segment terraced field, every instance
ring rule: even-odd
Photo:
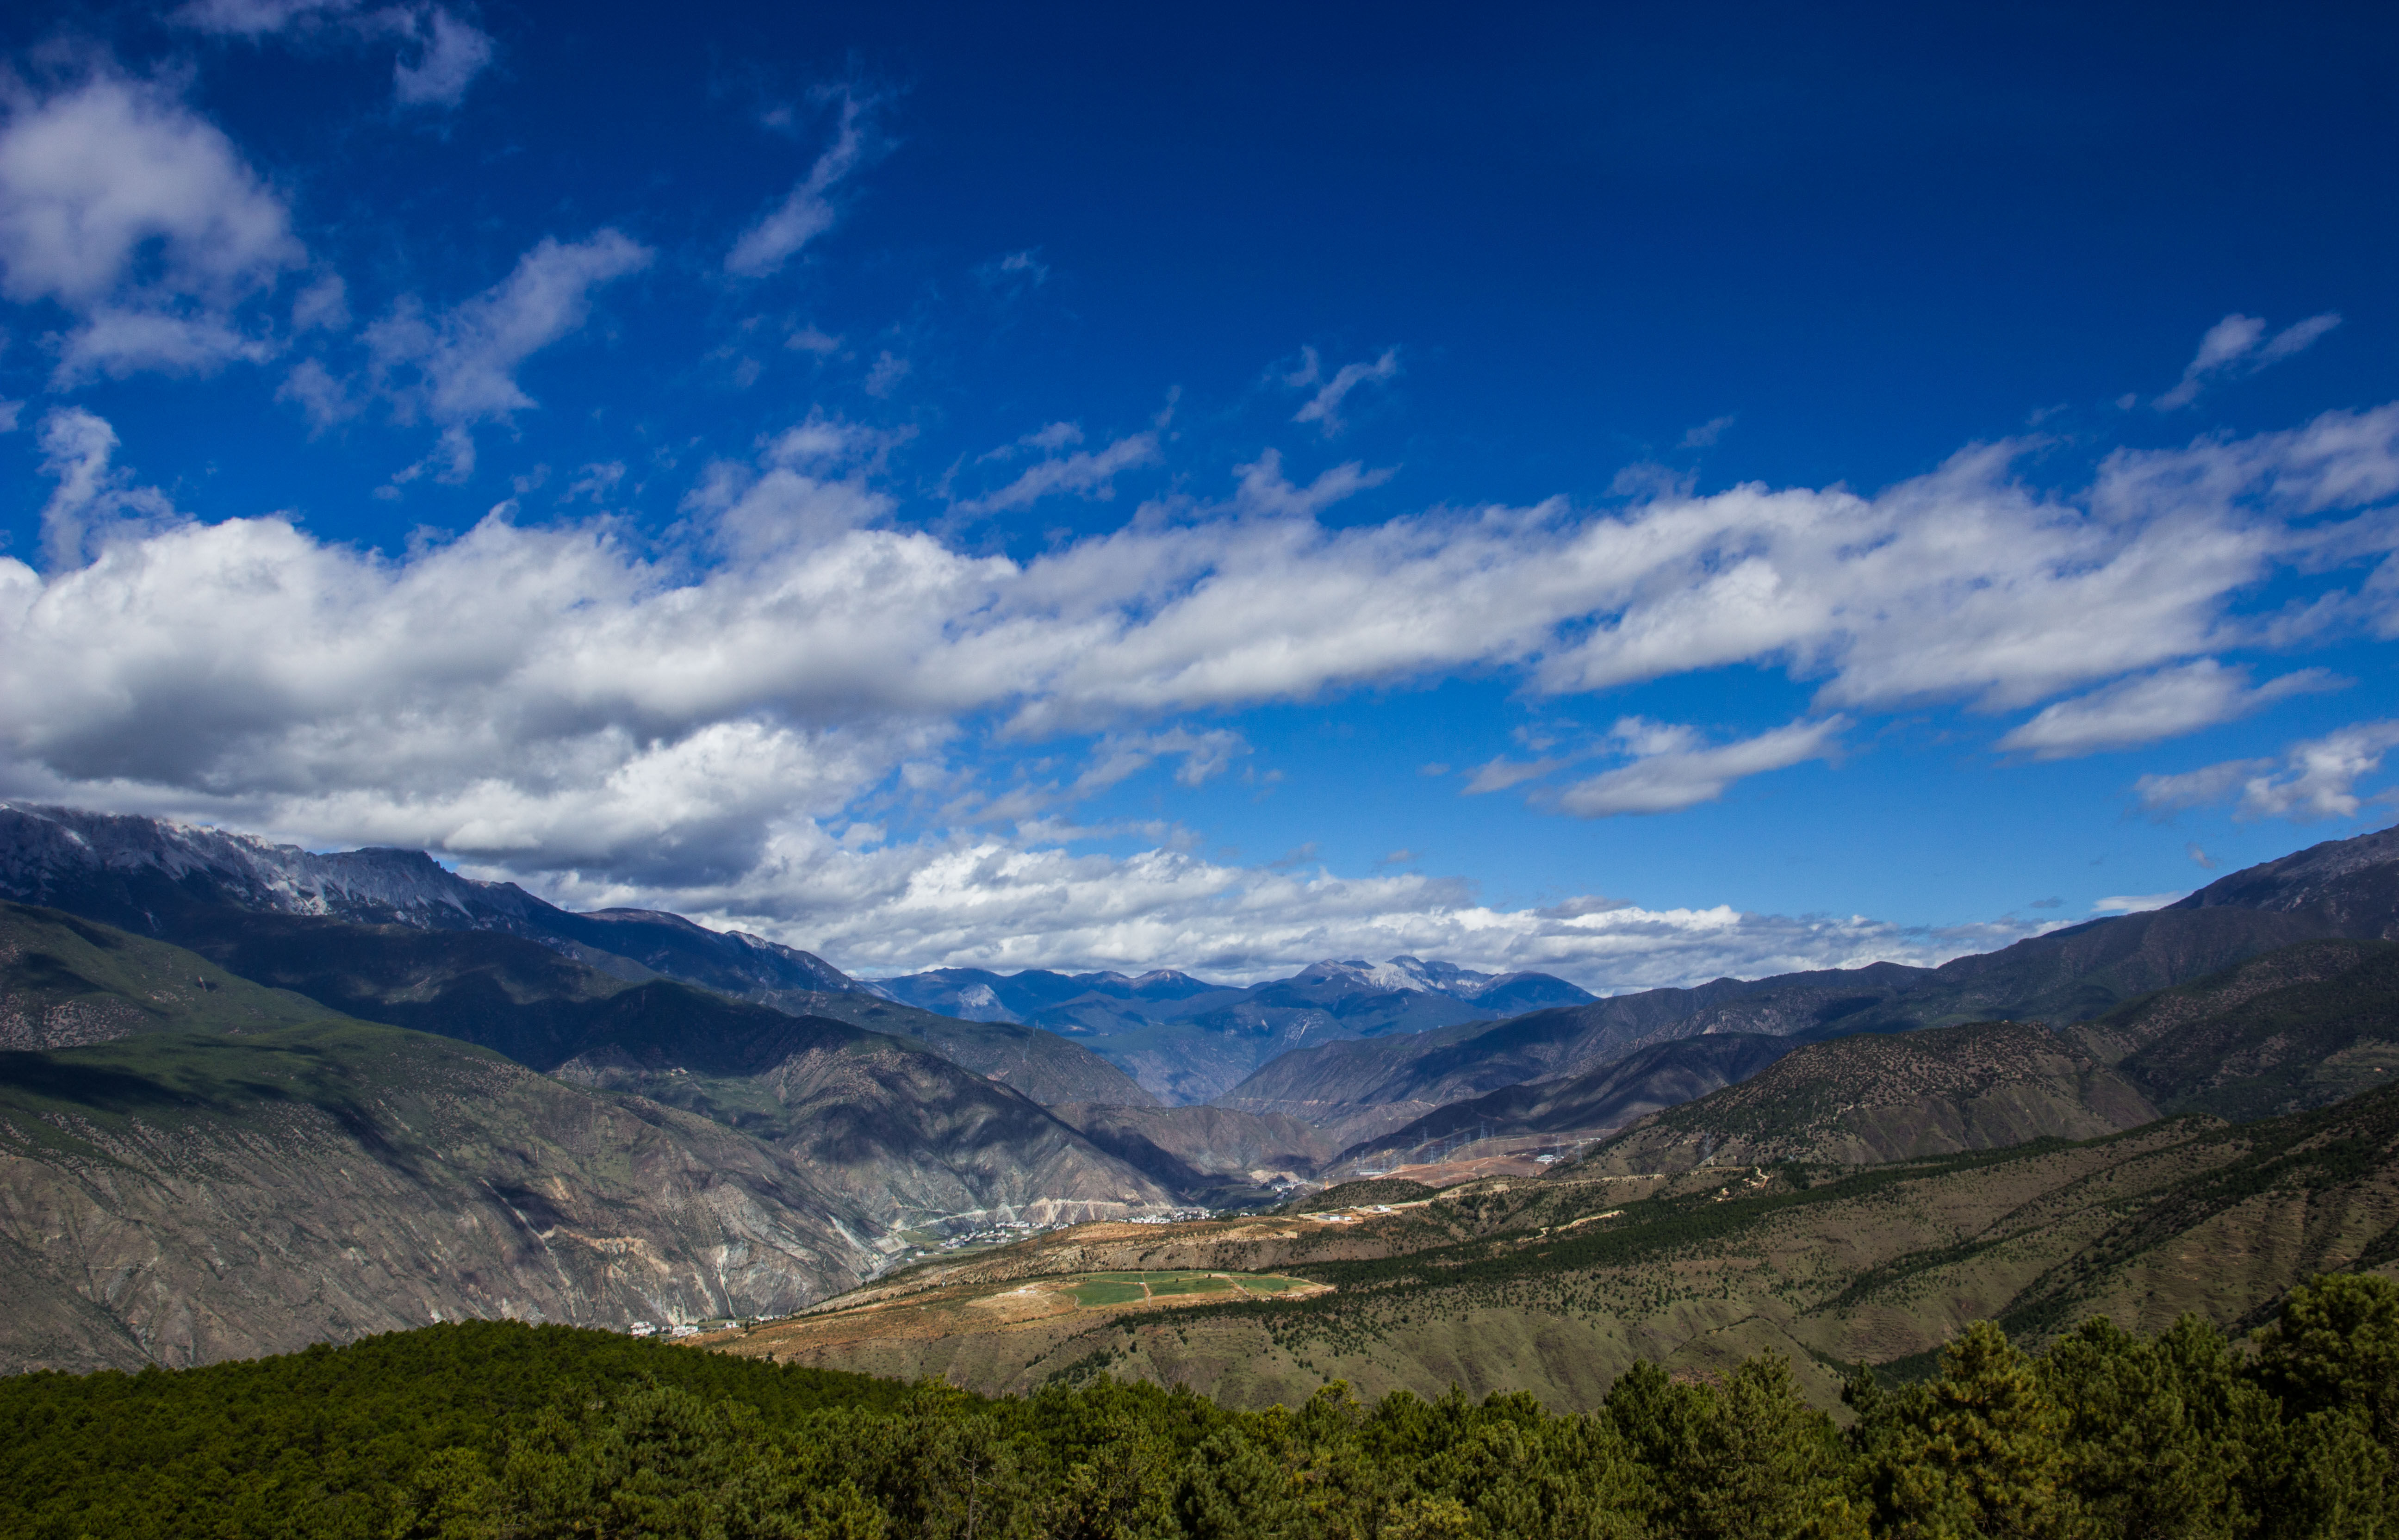
[[[2236,1127],[2192,1115],[2094,1141],[2058,1141],[1869,1166],[1710,1167],[1677,1174],[1471,1182],[1416,1201],[1162,1226],[1092,1223],[883,1281],[842,1303],[725,1345],[790,1361],[911,1379],[929,1375],[986,1393],[1019,1393],[1102,1374],[1186,1385],[1233,1406],[1295,1405],[1335,1377],[1370,1399],[1392,1390],[1529,1391],[1555,1409],[1588,1410],[1629,1365],[1645,1358],[1677,1372],[1718,1373],[1761,1349],[1786,1355],[1805,1393],[1828,1407],[1857,1363],[1917,1374],[1967,1321],[1992,1317],[2033,1345],[2094,1315],[2153,1334],[2188,1309],[2236,1332],[2258,1323],[2289,1287],[2320,1271],[2399,1271],[2399,1086],[2317,1111]],[[1260,1277],[1312,1282],[1261,1298]]]
[[[796,1317],[693,1339],[695,1344],[781,1362],[850,1361],[860,1355],[889,1359],[888,1371],[909,1377],[943,1371],[926,1367],[926,1354],[941,1359],[948,1344],[977,1344],[979,1353],[996,1352],[1022,1370],[1050,1364],[1036,1380],[1086,1376],[1096,1369],[1078,1360],[1071,1376],[1051,1362],[1057,1344],[1112,1328],[1115,1318],[1165,1314],[1194,1305],[1303,1299],[1330,1292],[1328,1285],[1280,1275],[1198,1269],[1139,1269],[1064,1274],[1028,1278],[983,1278],[963,1282],[931,1282],[901,1291],[872,1290]]]

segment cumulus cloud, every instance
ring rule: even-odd
[[[2154,813],[2234,802],[2234,817],[2240,819],[2284,818],[2297,822],[2358,816],[2366,800],[2356,793],[2356,782],[2379,769],[2385,753],[2399,744],[2399,720],[2359,723],[2290,747],[2282,757],[2228,761],[2183,774],[2144,776],[2135,785],[2135,795]],[[2374,800],[2389,802],[2392,793],[2386,791]]]
[[[993,968],[1141,969],[1169,957],[1204,976],[1243,981],[1289,972],[1296,965],[1326,957],[1437,956],[1490,972],[1535,969],[1559,974],[1595,991],[1616,991],[1890,960],[1926,965],[2015,940],[2041,927],[2004,923],[1941,929],[1903,927],[1857,917],[1782,917],[1717,907],[1653,910],[1600,898],[1535,909],[1503,910],[1477,902],[1463,883],[1406,872],[1349,879],[1325,872],[1304,848],[1287,860],[1243,868],[1163,848],[1124,857],[1078,855],[999,836],[954,836],[852,851],[808,824],[779,830],[740,883],[668,892],[569,877],[552,891],[577,907],[663,899],[714,923],[785,937],[856,971],[888,974],[937,964]]]
[[[2301,352],[2341,323],[2341,316],[2327,312],[2299,321],[2269,337],[2265,320],[2237,313],[2228,315],[2203,335],[2199,348],[2175,386],[2159,397],[2153,404],[2159,411],[2171,412],[2192,404],[2205,388],[2219,380],[2250,373]]]
[[[1296,388],[1316,385],[1315,394],[1294,414],[1293,422],[1317,424],[1322,436],[1330,439],[1346,426],[1340,413],[1343,402],[1362,385],[1385,383],[1400,374],[1398,348],[1389,348],[1375,362],[1345,364],[1328,379],[1322,377],[1321,360],[1314,347],[1304,348],[1301,367],[1284,377],[1284,385]]]
[[[2051,705],[1999,740],[2000,749],[2027,753],[2039,760],[2053,760],[2124,748],[2185,734],[2250,714],[2273,701],[2295,694],[2340,688],[2344,682],[2322,669],[2303,669],[2251,688],[2246,668],[2225,666],[2210,658],[2122,681],[2088,694]]]
[[[1176,720],[1468,669],[1512,674],[1534,692],[1575,693],[1743,661],[1814,680],[1822,705],[1790,724],[1732,743],[1629,717],[1611,741],[1623,762],[1557,793],[1558,812],[1591,817],[1691,806],[1748,776],[1832,753],[1846,717],[1870,706],[1944,698],[2007,709],[2186,663],[2246,627],[2233,601],[2283,562],[2318,562],[2334,530],[2360,551],[2388,535],[2368,510],[2399,487],[2399,407],[2108,460],[2088,486],[2043,494],[2015,481],[2007,446],[1978,450],[1883,493],[1751,486],[1585,512],[1565,503],[1438,510],[1335,528],[1322,512],[1376,480],[1352,464],[1295,485],[1263,453],[1216,503],[1186,497],[1023,560],[969,553],[907,521],[875,478],[879,439],[861,426],[814,417],[703,473],[677,536],[632,546],[605,515],[523,529],[504,511],[457,537],[384,556],[321,541],[272,516],[202,525],[146,516],[95,431],[61,428],[53,459],[65,514],[115,496],[115,534],[46,574],[0,557],[0,791],[95,804],[195,812],[311,841],[424,844],[583,895],[617,893],[760,924],[851,962],[1267,958],[1426,952],[1519,966],[1608,957],[1644,933],[1494,916],[1454,886],[1378,887],[1211,864],[1183,849],[1097,860],[992,827],[1010,771],[1045,742],[1090,741],[1025,793],[1031,811],[1118,774],[1226,775],[1243,747]],[[521,409],[508,361],[577,316],[588,284],[524,284],[570,302],[533,304],[510,280],[453,317],[424,320],[400,382],[428,415]],[[2390,743],[2387,723],[2216,775],[2216,794],[2281,816],[2360,805],[2355,781]],[[1784,928],[1728,912],[1649,938],[1694,967],[1809,966],[1905,940],[1872,928]],[[902,815],[936,831],[900,845],[844,839]],[[646,257],[628,244],[575,271],[587,276]],[[926,821],[959,804],[967,826]]]
[[[1837,716],[1814,722],[1800,721],[1747,739],[1711,747],[1691,727],[1629,717],[1618,722],[1613,736],[1633,763],[1571,785],[1556,794],[1553,804],[1562,810],[1583,817],[1666,813],[1717,800],[1735,780],[1809,761],[1833,757],[1847,719]]]
[[[841,105],[834,142],[820,155],[806,174],[783,199],[736,240],[724,261],[726,271],[739,277],[759,278],[777,273],[813,238],[831,229],[838,215],[831,200],[832,190],[858,168],[865,150],[863,114],[867,103],[845,94]]]
[[[9,89],[0,138],[0,293],[18,304],[54,304],[75,322],[61,340],[57,385],[151,371],[206,372],[230,361],[266,358],[273,345],[240,324],[236,312],[305,258],[282,199],[257,176],[224,135],[161,86],[104,72],[44,97],[20,85]]]
[[[417,301],[405,301],[365,331],[374,385],[406,419],[421,413],[445,427],[441,454],[458,477],[472,467],[471,424],[506,418],[536,404],[517,382],[517,371],[529,358],[581,329],[596,289],[648,266],[655,253],[615,229],[603,228],[580,242],[562,242],[547,236],[521,258],[508,278],[446,312],[429,317]],[[319,386],[287,385],[307,405]]]

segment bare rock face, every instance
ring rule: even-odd
[[[508,1316],[603,1326],[786,1312],[852,1285],[909,1249],[906,1234],[1132,1215],[1173,1207],[1173,1196],[1012,1090],[907,1041],[657,979],[629,983],[515,935],[361,925],[322,916],[207,910],[186,923],[215,958],[52,910],[0,903],[0,1029],[27,1051],[0,1052],[0,1273],[13,1291],[10,1321],[0,1324],[0,1366],[206,1362],[458,1317]]]
[[[0,1073],[0,1272],[11,1306],[0,1315],[0,1360],[12,1370],[184,1365],[279,1351],[446,1319],[509,1317],[614,1328],[791,1311],[857,1284],[880,1261],[864,1218],[793,1158],[734,1130],[641,1099],[574,1087],[460,1042],[385,1028],[332,1023],[224,1038],[176,1033],[43,1055],[9,1055]]]

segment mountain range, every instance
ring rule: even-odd
[[[194,1361],[456,1316],[510,1315],[611,1325],[782,1313],[1006,1227],[1262,1206],[1297,1183],[1529,1141],[1585,1153],[1552,1169],[1584,1182],[1803,1162],[1845,1169],[2114,1135],[2165,1120],[2302,1117],[2399,1074],[2399,831],[2328,843],[2228,877],[2166,909],[2078,925],[1931,969],[1889,964],[1599,998],[1544,974],[1484,975],[1417,958],[1320,963],[1291,978],[1236,989],[1175,972],[1000,975],[953,969],[864,983],[809,952],[645,910],[571,913],[510,885],[462,879],[417,851],[319,853],[155,820],[0,803],[0,1267],[25,1305],[0,1333],[0,1359],[61,1367]]]
[[[1565,980],[1541,973],[1486,974],[1403,955],[1376,965],[1361,960],[1318,962],[1292,977],[1243,987],[1211,984],[1175,970],[1157,970],[1133,977],[1109,971],[1067,975],[1033,969],[1011,976],[955,967],[881,980],[863,986],[887,998],[956,1017],[1027,1024],[1084,1041],[1170,1105],[1213,1101],[1263,1065],[1296,1047],[1328,1042],[1410,1033],[1468,1022],[1500,1020],[1544,1007],[1590,1002],[1591,993]]]

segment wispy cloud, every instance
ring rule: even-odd
[[[1114,496],[1115,478],[1126,471],[1159,462],[1159,436],[1150,431],[1118,439],[1098,451],[1082,451],[1038,460],[1004,486],[980,497],[962,500],[954,507],[964,513],[993,513],[1028,507],[1045,497],[1066,493],[1105,501]],[[1018,442],[1037,448],[1054,448],[1080,440],[1080,430],[1071,424],[1059,424]]]
[[[2163,908],[2189,896],[2189,890],[2178,890],[2162,893],[2110,896],[2094,900],[2092,913],[2107,913],[2145,912]]]
[[[2301,352],[2341,323],[2341,316],[2329,312],[2308,317],[2269,336],[2265,320],[2237,313],[2229,315],[2204,333],[2199,348],[2175,386],[2157,398],[2153,404],[2158,411],[2170,412],[2191,405],[2204,389],[2217,381],[2254,372]]]
[[[820,154],[806,175],[770,210],[735,240],[725,260],[725,270],[739,277],[763,278],[779,271],[809,242],[832,228],[838,214],[830,197],[834,188],[859,168],[866,148],[864,115],[869,103],[846,92],[839,97],[839,115],[834,142]]]
[[[370,7],[358,0],[192,0],[170,13],[170,20],[194,30],[256,40],[288,33],[347,40],[353,46],[397,39],[400,47],[393,72],[394,99],[402,105],[454,108],[461,104],[472,81],[493,63],[497,51],[494,38],[447,6],[422,3]]]
[[[2051,705],[1999,740],[1999,748],[2051,761],[2129,747],[2189,733],[2247,715],[2274,701],[2297,694],[2339,689],[2348,682],[2322,669],[2303,669],[2250,688],[2246,668],[2226,666],[2209,658],[2121,681],[2099,690]]]
[[[413,60],[406,46],[394,65],[395,97],[401,104],[455,107],[462,102],[472,81],[493,62],[496,49],[492,37],[442,6],[432,6],[379,14],[405,18],[396,25],[415,51]]]
[[[41,514],[45,553],[54,573],[77,568],[112,539],[140,536],[181,522],[169,500],[156,489],[138,485],[129,472],[111,464],[120,441],[110,423],[81,408],[61,408],[46,415],[39,436],[43,473],[57,482]]]
[[[1317,385],[1314,395],[1294,412],[1293,422],[1317,425],[1322,437],[1329,439],[1340,433],[1346,425],[1340,413],[1344,403],[1353,391],[1365,385],[1386,383],[1400,374],[1399,349],[1387,348],[1374,362],[1345,364],[1328,379],[1322,377],[1321,358],[1313,347],[1305,347],[1300,367],[1284,376],[1284,385],[1295,388]]]
[[[2281,758],[2235,759],[2181,774],[2142,776],[2135,792],[2145,806],[2157,813],[2232,803],[2236,819],[2281,818],[2301,823],[2327,817],[2356,817],[2367,801],[2356,791],[2356,782],[2379,769],[2384,756],[2399,743],[2399,720],[2364,722],[2291,746]],[[2375,800],[2390,801],[2393,793],[2387,790]]]
[[[596,290],[650,265],[654,252],[615,229],[602,229],[581,241],[562,242],[547,236],[522,256],[506,280],[446,311],[430,316],[412,298],[366,330],[373,385],[407,420],[420,413],[443,426],[444,476],[455,480],[472,470],[470,426],[503,419],[537,404],[520,385],[516,373],[530,358],[582,328]]]
[[[1678,449],[1687,450],[1713,447],[1719,442],[1724,433],[1735,423],[1737,414],[1727,414],[1711,420],[1687,431],[1677,445]]]
[[[1584,817],[1674,812],[1720,798],[1732,783],[1742,778],[1835,755],[1838,733],[1849,723],[1837,716],[1814,722],[1801,721],[1747,739],[1711,747],[1690,727],[1630,717],[1619,721],[1612,736],[1633,763],[1565,787],[1553,799],[1560,810]]]

